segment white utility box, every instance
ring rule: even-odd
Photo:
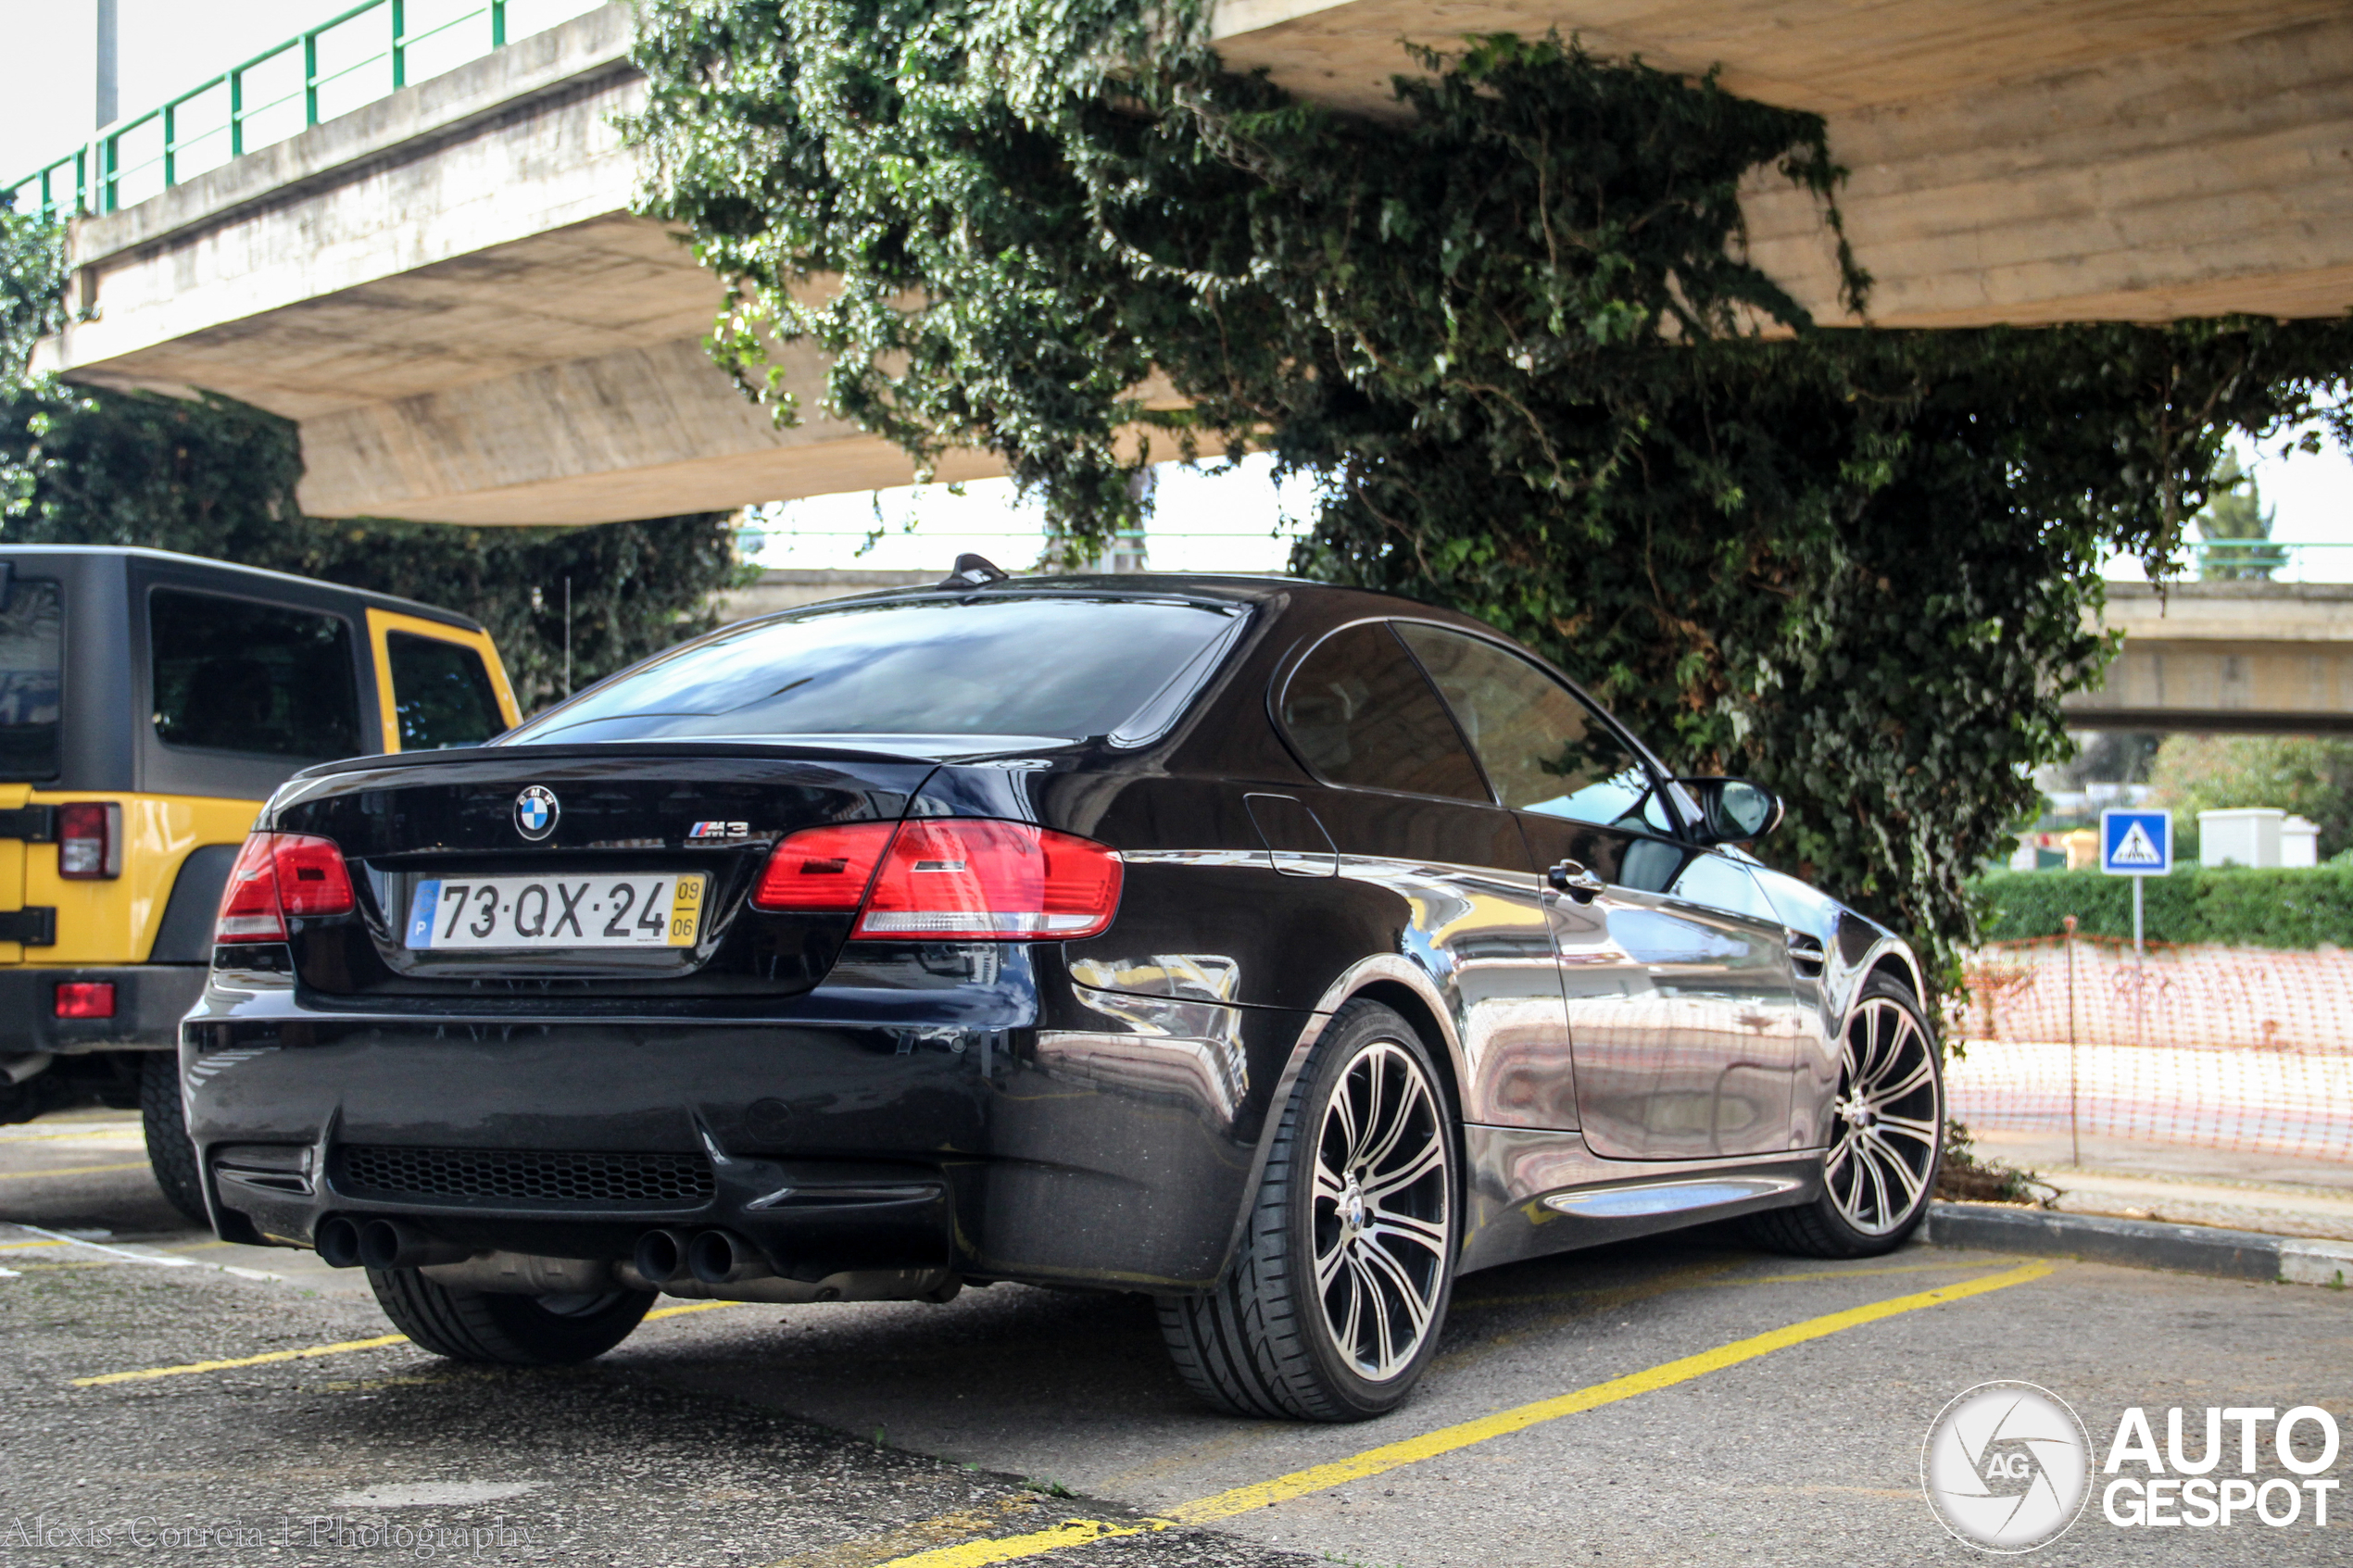
[[[2283,822],[2280,830],[2280,865],[2284,867],[2315,867],[2319,862],[2317,839],[2319,831],[2318,825],[2298,816],[2288,816]]]
[[[2284,810],[2271,808],[2246,808],[2199,811],[2199,859],[2202,866],[2280,867]]]

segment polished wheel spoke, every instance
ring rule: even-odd
[[[1319,1296],[1327,1293],[1332,1284],[1348,1261],[1350,1248],[1348,1241],[1336,1241],[1328,1250],[1318,1252],[1315,1261],[1315,1286]]]
[[[1365,1235],[1377,1244],[1384,1238],[1392,1236],[1423,1248],[1438,1259],[1443,1260],[1446,1237],[1445,1227],[1440,1223],[1399,1215],[1383,1213],[1367,1228]]]
[[[1392,1040],[1377,1040],[1365,1047],[1341,1073],[1323,1113],[1310,1190],[1315,1286],[1333,1343],[1361,1376],[1378,1381],[1402,1374],[1423,1349],[1452,1260],[1452,1206],[1443,1118],[1434,1087],[1417,1059]]]
[[[1883,1138],[1890,1135],[1899,1135],[1933,1148],[1937,1138],[1937,1130],[1932,1123],[1919,1118],[1881,1113],[1876,1120],[1875,1129]]]
[[[1432,1173],[1442,1169],[1444,1162],[1444,1148],[1436,1139],[1431,1139],[1403,1165],[1363,1185],[1362,1193],[1367,1203],[1378,1206],[1390,1197],[1411,1187]]]

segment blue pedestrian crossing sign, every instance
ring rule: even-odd
[[[2109,809],[2103,811],[2101,821],[2101,870],[2108,874],[2133,876],[2168,875],[2172,870],[2173,847],[2171,810]]]

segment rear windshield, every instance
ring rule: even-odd
[[[38,781],[56,777],[59,770],[58,734],[61,713],[62,629],[59,586],[53,581],[17,581],[0,610],[0,780]]]
[[[1239,608],[1182,601],[993,595],[977,600],[823,608],[724,630],[624,673],[511,732],[505,744],[698,735],[755,737],[833,734],[1016,735],[1078,739],[1113,734],[1174,682],[1204,673],[1196,661],[1239,619]]]

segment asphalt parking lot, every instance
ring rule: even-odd
[[[1988,1378],[2039,1383],[2080,1412],[2098,1462],[2125,1407],[2353,1407],[2353,1295],[1917,1247],[1862,1265],[1779,1259],[1710,1232],[1500,1269],[1465,1280],[1434,1374],[1401,1413],[1353,1428],[1236,1421],[1193,1406],[1166,1365],[1147,1300],[995,1286],[948,1305],[674,1306],[597,1364],[544,1374],[455,1367],[393,1339],[358,1275],[321,1270],[308,1254],[229,1248],[187,1231],[145,1176],[134,1123],[94,1111],[0,1130],[0,1562],[336,1562],[398,1560],[959,1568],[991,1562],[1227,1564],[1908,1563],[1977,1559],[1933,1520],[1918,1485],[1923,1435],[1948,1399]],[[2097,1491],[2080,1522],[2035,1561],[2064,1562],[2353,1562],[2353,1532],[2343,1524],[2126,1530],[2105,1521]]]

